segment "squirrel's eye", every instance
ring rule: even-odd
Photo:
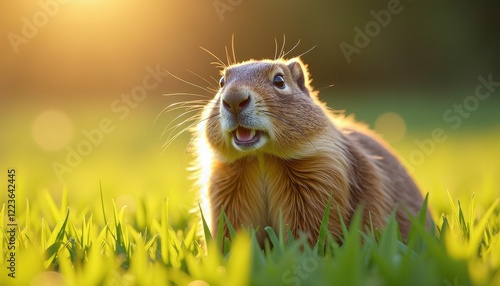
[[[279,74],[274,77],[273,84],[277,87],[281,89],[285,88],[285,81],[283,75]]]
[[[224,76],[222,76],[219,81],[219,85],[221,89],[224,85],[225,81],[225,80]]]

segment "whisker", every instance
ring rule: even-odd
[[[164,108],[156,117],[153,122],[153,124],[156,124],[157,120],[161,117],[160,116],[167,113],[167,111],[170,112],[177,109],[183,108],[184,107],[179,107],[171,108],[171,106],[167,106],[169,107]]]
[[[215,64],[220,64],[219,65],[219,67],[224,68],[224,69],[227,68],[227,65],[218,57],[213,53],[211,52],[207,49],[201,46],[198,46],[213,57],[217,60],[218,60],[218,63],[216,61]],[[211,63],[214,64],[214,63],[215,62]]]
[[[159,117],[165,113],[170,112],[177,109],[186,108],[191,109],[195,107],[200,107],[201,110],[204,106],[211,102],[208,100],[194,100],[192,101],[176,102],[166,107],[158,114],[153,122],[154,125],[159,118]]]
[[[195,107],[203,107],[208,105],[212,101],[202,100],[192,100],[194,101],[178,102],[174,103],[168,106],[167,108],[172,108],[172,110],[184,107],[184,108]]]
[[[169,144],[179,136],[191,127],[192,127],[196,124],[197,120],[195,120],[200,118],[199,114],[194,115],[188,118],[164,131],[159,139],[163,138],[164,135],[168,133],[167,140],[165,141]],[[188,122],[192,122],[185,127],[179,130],[180,127]]]
[[[320,90],[323,89],[332,88],[336,85],[332,83],[332,84],[318,88],[316,89]]]
[[[227,46],[225,48],[226,59],[229,67],[230,64],[231,66],[232,64],[229,54]]]
[[[160,137],[160,139],[166,134],[168,133],[173,134],[175,131],[177,129],[184,124],[190,121],[194,121],[196,119],[200,117],[200,114],[198,113],[187,118],[173,126],[169,126],[176,120],[190,113],[188,112],[186,112],[181,115],[177,116],[174,120],[165,127]],[[170,136],[166,137],[169,138]]]
[[[219,82],[217,79],[212,76],[210,76],[216,83],[218,86]]]
[[[214,97],[212,96],[205,95],[192,93],[182,92],[177,92],[175,93],[166,93],[161,95],[166,96],[192,96],[205,98],[210,99]]]
[[[156,118],[157,118],[165,112],[170,112],[170,111],[185,107],[189,107],[190,105],[195,106],[205,106],[208,102],[209,104],[210,100],[202,99],[197,99],[199,100],[182,101],[173,103],[163,109],[160,113]]]
[[[211,100],[205,99],[197,99],[199,100],[194,100],[184,101],[176,102],[169,105],[169,107],[184,105],[193,104],[201,104],[205,103],[205,104],[210,102],[211,101],[213,100],[209,99]]]
[[[178,132],[173,136],[168,138],[168,139],[162,146],[163,149],[160,155],[162,155],[169,145],[183,133],[187,130],[193,127],[206,120],[209,120],[215,117],[219,116],[218,112],[217,114],[209,116],[210,117],[205,118],[201,118],[189,124],[189,125]]]
[[[182,109],[186,110],[184,112],[173,119],[171,123],[173,122],[187,113],[195,111],[200,112],[207,107],[212,108],[218,105],[214,104],[195,104],[189,105],[187,104],[191,104],[191,102],[179,102],[181,103],[176,103],[169,106],[163,110],[161,114],[164,112],[171,112],[175,110]],[[173,106],[173,105],[177,105],[178,106]],[[157,118],[158,120],[158,115]]]
[[[283,34],[283,42],[280,53],[279,52],[279,56],[278,59],[283,58],[284,48],[285,48],[286,40],[285,34]]]
[[[290,53],[299,45],[301,40],[299,39],[295,45],[287,52],[283,54],[283,58]]]
[[[198,88],[210,93],[213,92],[208,89],[196,84],[183,79],[173,74],[166,70],[165,70],[168,74],[172,76],[178,80],[179,80],[194,87]]]
[[[200,111],[201,111],[207,106],[205,105],[200,105],[196,106],[190,107],[185,107],[186,111],[176,116],[164,129],[160,137],[161,138],[170,131],[171,134],[179,127],[187,122],[194,120],[198,118],[201,118],[202,114]],[[193,113],[191,112],[196,112],[196,114],[192,115],[181,122],[173,126],[170,126],[177,120],[188,114]],[[179,109],[183,107],[181,107],[176,108]]]
[[[277,60],[278,44],[276,37],[274,37],[275,47],[274,60]]]
[[[200,121],[195,124],[197,125],[203,121],[207,121],[207,124],[205,125],[203,130],[196,130],[185,149],[185,154],[187,154],[191,147],[193,143],[198,137],[200,133],[200,132],[204,132],[211,124],[213,124],[212,120],[214,120],[214,121],[218,119],[219,114],[214,114],[216,115],[209,116],[208,118],[200,120]]]
[[[195,110],[199,111],[203,110],[206,105],[200,104],[196,105],[184,105],[174,106],[170,106],[164,109],[166,113],[167,112],[173,112],[171,111],[182,109],[187,111],[191,111]]]
[[[216,86],[212,83],[207,80],[198,74],[188,69],[187,70],[187,71],[196,76],[207,83],[208,85],[209,83],[210,87],[206,87],[210,90],[215,93],[218,91],[218,87]]]
[[[223,65],[218,62],[214,62],[216,61],[210,63],[210,64],[215,66],[216,68],[224,70],[226,66],[225,65],[225,64]]]
[[[302,53],[295,57],[297,57],[297,58],[302,56],[308,53],[317,47],[315,46],[312,47],[306,51]]]
[[[233,59],[234,63],[238,63],[237,62],[235,54],[235,41],[234,32],[232,35],[232,51]]]
[[[194,133],[184,151],[184,156],[183,160],[186,160],[186,158],[193,143],[198,137],[200,133],[201,132],[205,131],[208,126],[214,123],[213,122],[212,120],[216,120],[219,114],[215,114],[217,115],[213,115],[205,119],[202,119],[194,124],[192,124],[190,128],[191,128],[200,123],[204,121],[207,121],[207,125],[206,123],[203,130],[200,130],[196,129]]]

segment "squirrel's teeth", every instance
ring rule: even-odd
[[[252,140],[255,136],[256,132],[254,129],[250,129],[242,127],[238,127],[235,133],[236,137],[238,141],[244,142]]]

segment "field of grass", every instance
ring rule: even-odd
[[[17,209],[17,226],[15,235],[16,257],[16,278],[8,277],[8,265],[10,232],[6,224],[2,225],[0,244],[4,258],[2,262],[2,285],[57,285],[61,283],[67,285],[157,285],[169,282],[180,285],[246,285],[280,284],[291,285],[320,285],[334,281],[341,285],[393,285],[402,284],[429,285],[498,285],[500,281],[500,211],[497,200],[493,200],[498,189],[498,179],[486,176],[477,182],[470,181],[459,195],[450,195],[449,199],[435,204],[434,215],[438,225],[436,234],[426,233],[415,218],[414,233],[407,245],[401,243],[395,222],[391,220],[387,229],[361,235],[355,222],[346,229],[344,243],[340,246],[326,234],[314,249],[309,247],[301,240],[285,242],[286,227],[280,230],[265,229],[271,234],[271,242],[265,252],[259,249],[250,231],[236,234],[229,240],[208,240],[206,253],[196,233],[197,221],[186,213],[182,223],[169,223],[169,199],[162,200],[160,208],[144,199],[136,203],[135,211],[131,213],[124,207],[118,209],[113,199],[108,197],[104,188],[102,197],[95,197],[95,204],[87,207],[68,200],[67,190],[62,191],[62,198],[52,198],[48,192],[41,193]],[[442,177],[431,174],[439,170],[427,170],[426,184],[435,185],[429,195],[446,194],[446,190],[439,189],[446,175],[454,172],[454,166],[450,165]],[[488,156],[486,152],[476,150],[465,156]],[[0,212],[1,217],[6,217],[8,211],[4,203]],[[457,202],[456,197],[465,195],[465,201]],[[222,243],[226,245],[224,254],[219,251]],[[467,173],[462,170],[455,170],[457,174]],[[447,157],[445,151],[437,156]]]
[[[189,136],[179,138],[177,145],[172,145],[165,156],[158,157],[160,142],[150,143],[159,133],[156,129],[151,136],[136,136],[145,123],[138,118],[131,118],[125,128],[117,123],[117,130],[72,173],[67,175],[68,184],[43,186],[44,179],[53,176],[50,166],[51,160],[30,153],[10,155],[16,156],[16,178],[8,177],[7,169],[3,173],[0,236],[2,259],[0,263],[0,285],[299,285],[500,285],[500,178],[498,174],[500,167],[500,135],[497,127],[478,131],[448,132],[446,141],[435,145],[431,153],[416,165],[407,160],[418,147],[414,141],[428,139],[432,127],[409,134],[402,142],[392,144],[407,162],[423,192],[428,193],[428,206],[436,223],[435,233],[426,231],[420,222],[425,219],[421,216],[414,219],[413,229],[408,244],[401,243],[396,222],[391,218],[386,229],[362,233],[356,221],[345,227],[342,243],[338,243],[324,230],[315,247],[309,247],[303,239],[295,240],[289,237],[287,226],[276,229],[266,229],[271,239],[263,251],[256,243],[252,230],[233,232],[230,238],[203,236],[197,233],[199,217],[189,212],[196,197],[189,189],[186,168],[189,161],[183,151]],[[17,187],[16,199],[15,228],[10,227],[7,184],[14,179]],[[13,249],[15,254],[15,268],[10,269]],[[94,120],[81,125],[95,127]],[[325,211],[336,211],[335,205]],[[132,160],[137,168],[129,167]],[[62,152],[56,159],[65,158]],[[220,223],[228,223],[223,216]],[[133,138],[143,138],[136,143]]]

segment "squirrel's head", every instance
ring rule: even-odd
[[[214,98],[205,108],[198,131],[204,134],[213,151],[223,160],[232,161],[244,157],[261,153],[269,154],[288,159],[300,157],[314,149],[312,142],[317,134],[328,125],[328,120],[322,107],[310,85],[310,78],[306,67],[298,57],[287,61],[281,60],[273,60],[249,61],[228,66],[221,72],[220,87]]]

